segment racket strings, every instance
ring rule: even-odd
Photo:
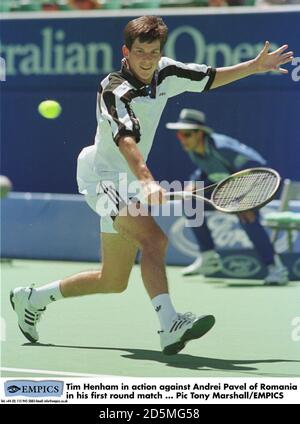
[[[228,210],[245,210],[249,208],[253,208],[269,199],[272,194],[276,189],[278,182],[276,175],[266,172],[259,171],[259,172],[248,173],[243,175],[236,176],[233,178],[229,179],[218,187],[213,196],[213,202],[219,207]]]

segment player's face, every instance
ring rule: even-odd
[[[192,151],[196,150],[199,144],[200,135],[201,131],[189,130],[180,130],[177,132],[177,136],[184,150],[188,151]]]
[[[137,38],[133,43],[130,51],[126,46],[123,46],[123,54],[127,59],[131,72],[135,75],[137,79],[146,84],[151,83],[152,78],[157,67],[159,61],[161,57],[160,44],[160,40],[155,40],[151,43],[145,42],[141,42]]]

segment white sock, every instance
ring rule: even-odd
[[[33,307],[40,309],[53,302],[62,298],[63,298],[59,287],[60,283],[60,280],[48,284],[38,288],[34,288],[30,297],[29,300]]]
[[[155,310],[157,312],[161,327],[162,330],[166,330],[169,329],[171,324],[172,320],[176,317],[177,313],[174,308],[172,304],[171,299],[168,293],[164,293],[166,294],[162,294],[158,295],[151,300]]]

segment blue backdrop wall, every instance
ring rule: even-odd
[[[123,28],[130,17],[97,17],[92,18],[12,19],[1,21],[1,56],[6,60],[6,81],[1,83],[1,173],[10,176],[17,191],[76,193],[76,158],[82,147],[92,144],[96,127],[95,108],[97,85],[107,73],[120,67]],[[209,125],[216,130],[230,135],[257,149],[269,160],[270,165],[278,169],[282,176],[300,180],[300,143],[299,129],[300,107],[300,59],[296,59],[293,65],[288,65],[289,75],[281,76],[274,74],[253,76],[225,87],[199,95],[188,93],[170,100],[160,123],[149,161],[150,167],[158,180],[187,179],[193,166],[176,141],[174,133],[165,129],[166,122],[176,120],[180,109],[184,107],[199,108],[206,112]],[[300,12],[284,12],[280,13],[262,13],[207,15],[163,16],[171,31],[165,54],[181,61],[203,63],[215,66],[226,66],[254,57],[267,38],[275,48],[285,42],[300,57]],[[46,120],[37,113],[37,106],[43,99],[57,99],[63,107],[63,114],[57,120]]]

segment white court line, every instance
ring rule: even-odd
[[[83,377],[104,377],[101,375],[85,373],[77,373],[58,371],[39,370],[37,369],[30,369],[14,368],[0,367],[0,371],[5,371],[21,373],[41,374],[50,375],[60,375],[64,376]]]

